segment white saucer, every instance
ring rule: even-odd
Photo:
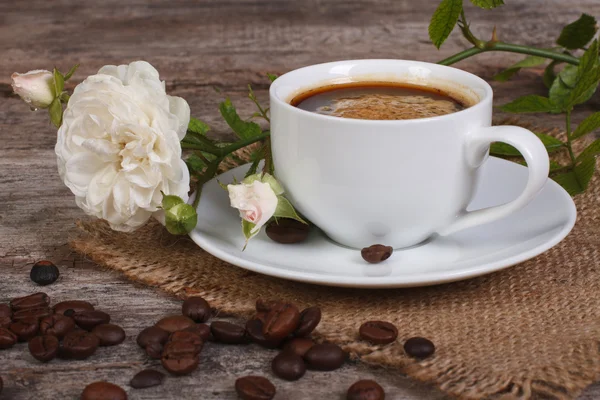
[[[549,180],[539,196],[522,210],[504,219],[445,237],[435,237],[423,244],[407,249],[394,251],[392,257],[380,264],[368,264],[361,258],[360,251],[349,249],[335,244],[315,227],[305,243],[285,245],[272,242],[263,232],[250,241],[245,251],[239,213],[229,206],[228,193],[217,184],[216,178],[205,185],[198,209],[198,225],[189,236],[201,247],[215,256],[230,263],[252,271],[281,278],[324,285],[369,288],[386,288],[423,286],[461,280],[497,271],[534,257],[556,245],[571,231],[576,219],[576,208],[570,196],[555,181]],[[505,203],[515,198],[522,190],[527,179],[527,167],[491,156],[484,166],[480,187],[469,209],[476,209]],[[232,182],[234,176],[241,181],[249,165],[231,170],[217,178],[223,183]]]

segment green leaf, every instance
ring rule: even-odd
[[[562,187],[572,196],[582,193],[584,191],[579,183],[578,179],[573,171],[568,171],[570,172],[563,173],[552,177],[552,179]]]
[[[550,172],[552,172],[562,168],[564,167],[560,164],[554,161],[550,160]]]
[[[53,72],[54,78],[54,92],[55,96],[59,96],[63,91],[64,87],[64,78],[57,68],[54,68]]]
[[[580,153],[576,160],[577,162],[585,160],[590,158],[594,160],[596,156],[600,154],[600,139],[598,139],[593,142]]]
[[[221,154],[221,148],[217,147],[216,143],[207,137],[190,131],[186,135],[182,141],[184,143],[193,144],[197,149],[201,151],[206,152],[217,155]]]
[[[70,95],[66,92],[62,92],[60,96],[60,100],[64,103],[67,104],[70,98]]]
[[[551,87],[553,83],[556,78],[556,74],[555,73],[554,68],[562,62],[558,61],[554,60],[556,61],[553,61],[545,68],[543,76],[543,81],[546,87],[549,88]]]
[[[70,69],[64,77],[64,81],[66,81],[70,79],[76,71],[79,68],[80,64],[76,64]]]
[[[245,250],[246,246],[248,245],[248,241],[255,236],[260,232],[260,229],[256,230],[257,231],[252,232],[256,225],[246,220],[242,219],[242,231],[246,240],[243,250]]]
[[[162,197],[161,207],[165,210],[171,209],[173,207],[180,204],[182,204],[185,202],[179,196],[173,195],[165,195],[163,192],[163,199]]]
[[[535,133],[536,136],[541,140],[545,147],[549,154],[557,151],[563,148],[565,145],[562,141],[552,136],[540,133]]]
[[[210,127],[205,123],[195,118],[191,117],[190,120],[187,130],[200,135],[205,135],[210,129]]]
[[[580,59],[580,63],[578,68],[580,73],[578,77],[579,78],[598,64],[599,43],[598,40],[594,40],[588,49],[584,53]]]
[[[516,99],[513,101],[500,107],[504,112],[519,113],[551,112],[556,112],[557,110],[555,105],[551,103],[549,99],[541,96],[535,95],[527,95]]]
[[[587,158],[583,159],[580,163],[575,166],[574,171],[577,178],[584,192],[588,188],[590,180],[591,180],[595,171],[596,163],[595,157],[590,157],[592,158]]]
[[[185,161],[191,174],[196,173],[194,174],[199,174],[203,173],[203,172],[207,166],[205,162],[198,155],[194,154],[191,154]]]
[[[556,43],[566,48],[571,50],[583,48],[594,36],[597,30],[596,21],[594,17],[587,14],[582,14],[578,20],[564,27]]]
[[[600,112],[596,112],[588,117],[578,125],[578,126],[572,134],[571,139],[575,140],[587,134],[592,132],[600,127]]]
[[[490,147],[490,154],[497,156],[521,156],[521,153],[514,147],[508,144],[500,142],[494,142]],[[544,134],[539,133],[535,133],[537,137],[541,140],[549,154],[558,151],[564,147],[564,143],[558,139],[554,137]]]
[[[529,56],[516,63],[505,70],[498,74],[493,77],[494,80],[503,82],[508,80],[516,73],[522,68],[532,67],[544,64],[547,62],[547,59],[543,57],[533,56]]]
[[[484,9],[491,9],[500,6],[504,4],[503,0],[471,0],[472,3],[477,6]]]
[[[49,115],[51,120],[55,127],[59,128],[60,127],[62,122],[63,110],[61,102],[59,98],[55,98],[50,105],[48,109]]]
[[[590,99],[594,94],[597,88],[600,81],[600,67],[596,66],[590,72],[583,75],[574,88],[571,92],[566,104],[570,107],[580,104],[584,103]]]
[[[448,37],[454,28],[458,20],[460,14],[463,8],[462,0],[443,0],[432,16],[429,27],[429,36],[434,45],[439,49],[440,47]]]
[[[267,73],[267,76],[271,82],[273,82],[279,77],[275,74]]]
[[[193,206],[183,203],[174,206],[165,211],[165,225],[167,229],[171,234],[180,235],[184,235],[192,231],[195,227],[197,223],[197,213]]]
[[[577,67],[573,65],[566,65],[554,81],[550,88],[549,95],[550,101],[562,110],[566,110],[566,103],[571,92],[577,81]]]
[[[262,134],[262,130],[259,125],[253,122],[247,122],[242,120],[237,113],[235,108],[229,99],[227,99],[219,105],[219,109],[224,119],[231,128],[237,135],[240,139],[249,139]]]
[[[285,197],[281,196],[277,196],[278,200],[277,207],[273,216],[277,218],[290,218],[296,220],[305,224],[309,224],[299,216],[290,202]]]

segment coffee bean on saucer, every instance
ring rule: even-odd
[[[168,340],[170,333],[160,328],[155,326],[151,326],[141,331],[137,338],[137,344],[141,347],[145,349],[148,345],[153,344],[159,344],[162,346]]]
[[[64,337],[62,345],[59,351],[59,357],[67,359],[75,359],[79,360],[87,358],[94,354],[100,344],[100,340],[92,333],[82,330],[76,330],[71,332],[70,332]]]
[[[201,297],[188,297],[184,302],[182,306],[182,314],[190,318],[196,322],[205,322],[209,320],[211,316],[211,310],[210,306],[206,300]]]
[[[140,389],[152,387],[156,386],[161,385],[164,379],[165,375],[161,372],[154,370],[150,369],[146,369],[139,372],[132,378],[130,382],[130,386],[136,389]]]
[[[273,241],[284,244],[290,244],[302,242],[307,238],[310,232],[310,225],[288,218],[278,218],[277,220],[268,224],[266,228],[266,234]]]
[[[303,310],[300,315],[300,320],[298,328],[294,331],[294,336],[298,337],[302,337],[307,336],[316,328],[320,321],[322,315],[320,307],[311,307]]]
[[[86,301],[76,300],[68,300],[70,301],[65,301],[57,303],[53,307],[53,312],[56,314],[67,315],[64,313],[71,309],[73,313],[94,310],[94,306],[90,303]],[[72,316],[71,314],[67,316]]]
[[[185,375],[194,371],[199,366],[199,359],[196,346],[191,343],[179,341],[172,342],[168,342],[164,347],[161,359],[162,366],[169,372],[174,375]]]
[[[152,359],[157,359],[157,360],[161,359],[163,350],[163,345],[159,343],[152,343],[145,347],[145,351],[148,356]]]
[[[269,348],[276,348],[280,344],[280,340],[270,341],[265,338],[262,332],[263,322],[258,319],[252,319],[248,320],[245,326],[246,334],[251,341],[264,347]]]
[[[419,337],[414,337],[407,340],[404,344],[404,349],[407,355],[411,357],[419,359],[423,359],[428,357],[435,353],[435,347],[433,343],[429,340],[425,338]]]
[[[229,344],[243,344],[248,343],[244,328],[238,325],[224,321],[213,321],[210,327],[213,338],[218,342]]]
[[[276,356],[272,361],[271,365],[273,373],[280,378],[285,380],[292,381],[300,379],[306,373],[306,366],[302,357],[290,351],[283,351]]]
[[[54,314],[40,319],[39,328],[41,334],[45,335],[47,334],[56,336],[59,340],[63,338],[67,333],[75,329],[76,325],[73,319],[69,317],[59,314]]]
[[[370,263],[378,263],[383,261],[387,259],[391,256],[393,252],[393,248],[391,246],[387,246],[379,244],[376,244],[369,247],[363,248],[361,251],[362,258],[366,261]]]
[[[14,322],[10,324],[9,328],[17,337],[19,342],[26,342],[33,338],[33,337],[37,335],[39,328],[39,322],[37,318],[30,318]]]
[[[88,385],[84,390],[81,396],[80,400],[127,400],[127,395],[125,391],[120,387],[114,384],[107,382],[95,382]]]
[[[39,308],[48,307],[50,303],[50,297],[45,293],[40,292],[31,295],[18,298],[15,298],[10,301],[10,306],[13,311],[14,312],[25,309],[35,308]]]
[[[51,310],[47,307],[40,307],[36,308],[32,308],[22,309],[14,312],[12,317],[13,321],[20,321],[20,320],[33,318],[40,319],[47,316],[51,315]]]
[[[30,272],[30,279],[35,283],[43,286],[51,284],[55,282],[58,278],[60,274],[58,269],[52,262],[45,260],[38,262],[34,264]]]
[[[18,339],[16,335],[10,330],[6,328],[0,328],[0,350],[3,349],[7,349],[11,347],[16,343]]]
[[[300,314],[297,308],[293,304],[287,303],[279,303],[269,311],[263,326],[263,335],[268,340],[283,340],[289,335],[297,329],[300,321]]]
[[[260,376],[246,376],[237,379],[235,383],[235,389],[239,397],[243,400],[272,400],[276,393],[276,388],[267,378]]]
[[[95,327],[101,324],[108,324],[111,318],[110,315],[102,311],[96,310],[87,310],[85,311],[76,312],[73,316],[75,323],[81,328],[90,331]]]
[[[209,341],[211,338],[211,333],[210,328],[208,325],[201,323],[189,327],[183,330],[184,331],[195,333],[201,337],[204,342]]]
[[[120,326],[112,324],[101,324],[94,327],[91,332],[99,339],[99,346],[112,346],[117,345],[121,343],[125,340],[126,336],[125,332]]]
[[[304,357],[307,351],[316,344],[310,339],[304,338],[294,338],[285,344],[284,349],[285,351],[289,351],[301,357]]]
[[[155,326],[160,328],[170,333],[177,331],[183,330],[190,327],[195,325],[195,322],[191,318],[181,315],[171,315],[173,316],[168,316],[158,321]]]
[[[311,369],[326,371],[334,370],[342,366],[346,360],[347,356],[345,352],[338,346],[334,344],[316,344],[305,353],[304,359]]]
[[[373,344],[387,344],[396,340],[398,335],[398,330],[393,324],[383,321],[367,321],[360,326],[359,333],[361,339],[368,341]]]
[[[57,337],[52,335],[44,335],[42,336],[37,336],[32,339],[28,342],[28,348],[32,356],[36,359],[42,362],[47,362],[55,358],[57,354],[59,347],[59,341]]]
[[[385,400],[385,393],[382,387],[376,382],[372,380],[360,380],[351,385],[347,392],[346,400]]]

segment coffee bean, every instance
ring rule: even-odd
[[[66,309],[68,310],[64,311],[63,315],[69,317],[73,317],[76,312],[74,309]],[[61,314],[56,314],[59,315]]]
[[[169,316],[162,319],[157,322],[155,326],[160,328],[170,333],[177,331],[183,330],[190,327],[195,325],[194,321],[188,317],[181,315],[172,315],[174,316]]]
[[[360,380],[351,385],[347,392],[347,400],[385,400],[385,393],[382,387],[376,382],[372,380]]]
[[[37,308],[33,308],[23,309],[14,312],[13,317],[12,316],[13,321],[19,321],[25,319],[35,318],[40,319],[47,316],[51,315],[51,310],[47,307],[41,307]]]
[[[235,383],[235,389],[239,397],[243,400],[272,400],[276,393],[276,388],[267,378],[260,376],[246,376],[237,379]]]
[[[252,319],[248,320],[245,326],[247,336],[252,342],[260,345],[267,348],[275,348],[280,344],[280,340],[270,341],[265,338],[262,332],[263,322],[258,319]]]
[[[26,342],[33,338],[38,333],[39,327],[39,322],[37,318],[31,318],[27,319],[24,319],[10,324],[9,328],[17,337],[19,342]]]
[[[387,259],[391,256],[393,252],[393,248],[391,246],[387,246],[379,244],[376,244],[369,247],[363,248],[361,251],[362,258],[366,261],[370,263],[378,263],[383,261]]]
[[[94,310],[94,306],[88,302],[79,300],[68,300],[70,301],[65,301],[57,303],[53,308],[53,312],[56,314],[66,315],[65,312],[69,310],[73,310],[73,313],[85,311],[90,311]],[[67,316],[72,316],[71,314]]]
[[[296,330],[300,321],[300,314],[298,310],[294,305],[287,303],[280,303],[269,311],[263,326],[263,334],[267,340],[282,340]]]
[[[195,351],[196,355],[200,353],[204,345],[204,342],[201,337],[197,334],[192,332],[186,331],[178,331],[171,334],[168,340],[167,344],[171,342],[186,342],[194,345],[196,350]]]
[[[199,359],[197,352],[196,353],[197,348],[191,343],[179,341],[172,342],[168,342],[164,347],[161,359],[162,366],[169,372],[174,375],[185,375],[191,373],[198,367]]]
[[[289,351],[303,358],[307,351],[316,344],[311,340],[306,338],[294,338],[285,344],[284,350]]]
[[[125,340],[126,336],[125,332],[120,326],[112,324],[101,324],[94,327],[91,332],[99,339],[99,346],[112,346],[117,345],[121,343]]]
[[[95,382],[88,385],[84,390],[81,396],[81,400],[127,400],[127,395],[125,391],[120,387],[114,384],[107,382]]]
[[[17,336],[10,330],[6,328],[0,328],[0,349],[7,349],[13,346],[17,341]]]
[[[8,328],[12,322],[12,319],[8,317],[0,317],[0,328]]]
[[[30,272],[30,279],[35,283],[43,286],[51,284],[55,282],[58,278],[60,274],[58,269],[52,262],[45,260],[38,262],[34,264]]]
[[[13,299],[10,302],[10,306],[14,312],[15,311],[32,308],[37,308],[48,307],[50,303],[50,299],[48,295],[40,292],[31,295]]]
[[[141,347],[145,349],[148,345],[153,344],[158,344],[162,346],[168,340],[170,333],[162,329],[155,326],[151,326],[141,331],[137,338],[137,344]]]
[[[302,357],[292,352],[287,351],[283,351],[276,356],[272,361],[271,365],[273,373],[280,378],[285,380],[292,381],[300,379],[306,373],[306,366]]]
[[[224,321],[213,321],[210,327],[213,338],[218,342],[229,344],[244,344],[248,342],[245,334],[245,330],[243,327]]]
[[[139,389],[147,388],[156,386],[161,385],[164,379],[165,375],[161,372],[154,370],[150,369],[146,369],[139,372],[132,378],[130,382],[130,386],[134,388]]]
[[[155,359],[161,359],[163,350],[163,345],[159,343],[150,343],[145,349],[146,353],[150,358]]]
[[[185,300],[182,306],[182,314],[190,318],[196,322],[205,322],[209,320],[211,316],[211,309],[209,304],[206,300],[201,297],[190,297]]]
[[[429,340],[425,338],[419,337],[414,337],[407,340],[404,344],[404,349],[407,355],[414,358],[423,359],[428,357],[435,353],[435,345]]]
[[[45,317],[40,320],[40,333],[42,334],[55,335],[58,339],[62,339],[67,333],[75,329],[76,325],[73,319],[69,317],[62,315],[58,314],[55,314]]]
[[[320,321],[322,315],[320,307],[311,307],[303,310],[300,315],[300,320],[299,325],[295,332],[294,331],[294,336],[301,337],[307,336],[316,328]]]
[[[266,234],[273,241],[284,244],[290,244],[302,242],[307,238],[310,232],[310,225],[288,218],[280,218],[268,224],[266,228]]]
[[[201,337],[204,342],[209,341],[211,338],[211,333],[210,328],[208,325],[201,323],[189,327],[183,330],[190,332],[195,333]]]
[[[369,321],[364,323],[363,323],[359,329],[359,334],[362,339],[368,341],[373,344],[387,344],[396,340],[398,335],[398,330],[393,324],[383,321]]]
[[[59,357],[67,359],[75,359],[79,360],[88,358],[95,353],[100,343],[99,339],[93,334],[89,332],[81,330],[77,330],[68,333],[63,340],[62,346],[59,351]]]
[[[308,350],[304,356],[304,359],[311,369],[326,371],[334,370],[342,366],[346,360],[347,357],[345,352],[338,346],[334,344],[316,344]]]
[[[55,358],[57,354],[59,347],[59,341],[57,337],[52,335],[44,335],[42,336],[37,336],[32,339],[28,342],[28,347],[31,354],[34,358],[42,362],[47,362]]]
[[[268,300],[261,299],[259,298],[256,302],[256,303],[255,307],[257,312],[262,312],[267,313],[271,311],[271,309],[272,309],[284,303],[280,301]]]
[[[12,317],[12,311],[9,305],[7,304],[0,304],[0,318],[7,318],[11,319]]]
[[[98,310],[87,310],[85,311],[76,312],[73,316],[73,318],[76,324],[83,329],[90,331],[96,326],[102,324],[108,324],[111,318],[109,314]]]

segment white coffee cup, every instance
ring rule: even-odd
[[[297,209],[334,241],[349,247],[360,248],[379,243],[399,248],[415,245],[436,234],[444,235],[500,219],[522,208],[536,196],[547,180],[549,169],[548,155],[541,141],[529,130],[515,126],[491,126],[493,93],[488,83],[473,74],[455,68],[422,62],[399,60],[351,60],[309,66],[286,73],[273,82],[270,89],[271,135],[275,173],[282,183],[289,199]],[[472,106],[455,113],[429,118],[406,120],[361,120],[322,115],[291,106],[290,101],[299,94],[328,84],[369,81],[399,82],[434,87],[463,96]],[[529,179],[523,192],[514,200],[504,205],[473,211],[465,211],[477,187],[481,167],[488,157],[490,143],[498,141],[507,143],[517,148],[525,158],[529,169]]]

